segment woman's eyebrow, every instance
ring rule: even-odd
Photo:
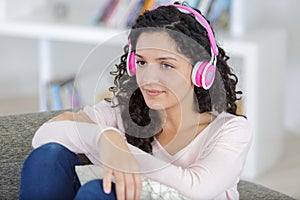
[[[143,56],[136,53],[135,52],[135,56],[140,57],[138,58],[143,58]]]
[[[169,57],[167,56],[165,57],[160,57],[155,59],[158,60],[172,60],[177,61],[177,59],[173,57]],[[136,54],[135,55],[140,58],[144,58],[142,55]]]
[[[177,59],[173,57],[160,57],[155,60],[172,60],[177,61]]]

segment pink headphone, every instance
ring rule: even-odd
[[[211,87],[215,78],[216,68],[216,66],[218,51],[213,32],[210,26],[203,16],[192,8],[181,5],[173,4],[169,5],[175,7],[180,11],[184,13],[193,14],[198,22],[207,30],[211,48],[211,57],[210,61],[198,61],[194,66],[192,73],[192,82],[198,87],[202,87],[207,90]],[[135,59],[135,55],[134,51],[132,51],[131,47],[131,43],[132,42],[128,41],[128,47],[129,47],[128,51],[129,53],[127,59],[127,72],[129,76],[133,76],[136,72]]]

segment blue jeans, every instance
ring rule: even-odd
[[[48,143],[32,151],[31,153],[25,161],[22,169],[20,185],[20,194],[19,198],[22,200],[30,199],[31,200],[39,199],[48,200],[63,200],[74,199],[78,200],[82,199],[97,200],[103,199],[107,200],[116,199],[115,192],[115,186],[113,185],[111,194],[104,193],[102,186],[102,180],[94,180],[89,182],[82,186],[81,186],[75,171],[75,165],[81,165],[82,163],[76,155],[60,144],[54,143]]]

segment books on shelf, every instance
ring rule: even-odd
[[[229,27],[230,14],[231,0],[211,0],[209,8],[206,14],[205,15],[215,29],[228,29]]]
[[[210,22],[212,27],[214,28],[223,29],[228,29],[229,25],[230,11],[231,4],[231,0],[200,0],[198,3],[197,8]]]
[[[102,13],[96,17],[99,19],[94,19],[92,20],[94,23],[97,22],[102,25],[117,28],[129,28],[134,22],[138,15],[139,15],[145,11],[163,4],[170,4],[174,2],[170,0],[107,0],[105,5],[99,9],[101,9],[102,10],[97,13]]]
[[[92,20],[94,24],[100,24],[106,26],[123,29],[131,27],[138,15],[142,13],[146,10],[150,10],[156,7],[161,5],[172,4],[175,0],[106,0],[105,4],[100,9],[96,18]],[[231,0],[186,0],[185,2],[188,6],[199,9],[203,15],[211,22],[212,26],[218,28],[227,29],[228,27],[230,12]]]
[[[47,109],[50,110],[59,110],[73,108],[80,108],[82,105],[80,98],[79,91],[75,88],[74,83],[75,79],[76,78],[72,77],[71,78],[60,80],[55,80],[48,83],[48,90]]]

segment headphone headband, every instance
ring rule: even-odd
[[[210,42],[211,48],[214,55],[215,56],[219,55],[218,54],[218,50],[216,44],[216,43],[213,32],[210,26],[207,21],[202,15],[192,8],[183,5],[175,4],[170,4],[165,6],[173,6],[177,8],[179,10],[184,13],[189,13],[193,14],[198,22],[207,30],[208,34],[208,38]]]

